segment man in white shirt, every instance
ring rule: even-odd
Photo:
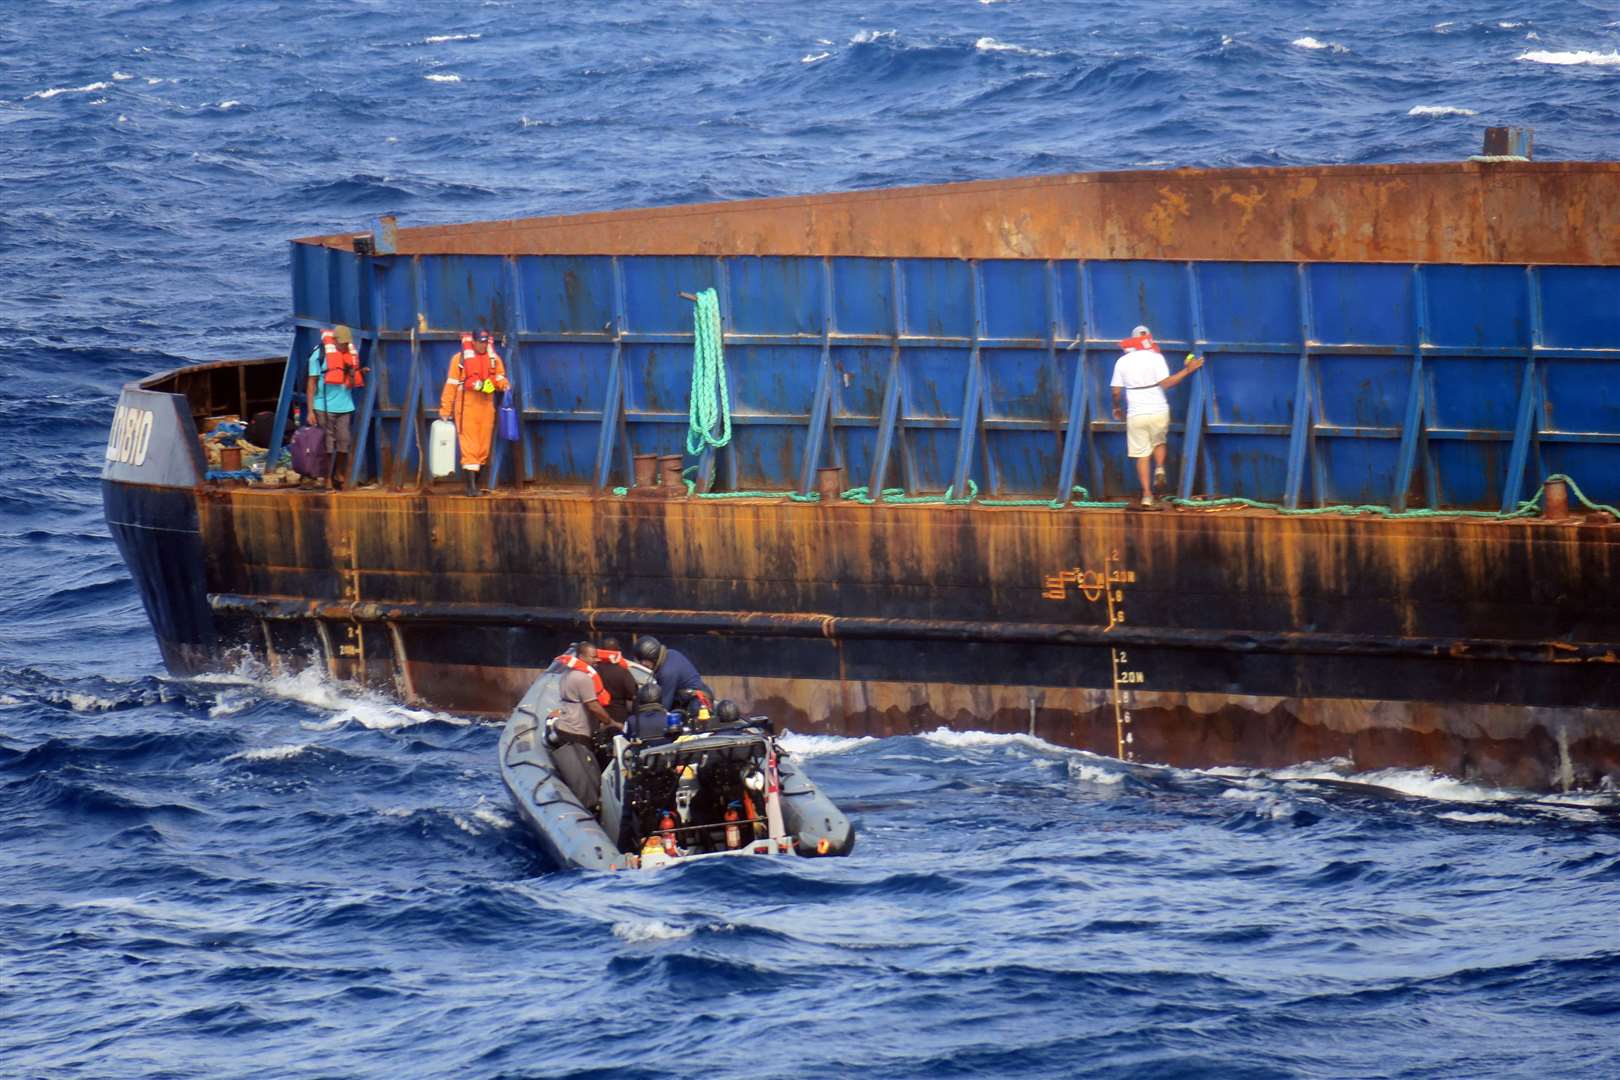
[[[1120,343],[1124,353],[1116,363],[1111,381],[1113,418],[1126,420],[1128,457],[1134,459],[1142,493],[1141,506],[1151,508],[1153,486],[1166,484],[1167,436],[1171,412],[1165,392],[1203,365],[1203,360],[1190,355],[1182,370],[1171,376],[1166,362],[1146,326],[1137,326],[1130,337]],[[1149,477],[1149,456],[1154,462],[1152,486]],[[1120,408],[1123,392],[1126,409]]]

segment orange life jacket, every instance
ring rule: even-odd
[[[462,348],[460,355],[461,377],[464,384],[472,388],[487,379],[497,378],[496,361],[499,357],[490,346],[483,355],[475,350],[472,334],[463,334],[461,341]]]
[[[617,650],[601,649],[599,648],[597,653],[599,662],[611,663],[629,670],[629,664],[624,658],[622,652]]]
[[[611,695],[606,691],[601,679],[595,668],[572,654],[565,654],[557,656],[555,661],[572,670],[586,672],[592,677],[596,701],[605,708],[611,700]]]
[[[324,354],[324,383],[334,385],[344,385],[355,388],[364,387],[364,378],[358,353],[352,344],[346,349],[340,349],[337,344],[334,331],[327,330],[322,332],[322,346]]]

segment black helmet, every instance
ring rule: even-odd
[[[655,637],[643,636],[636,643],[634,652],[638,660],[648,667],[655,668],[663,652],[663,646]]]
[[[655,680],[648,680],[639,687],[635,699],[635,704],[638,708],[650,705],[661,704],[661,688]]]
[[[726,699],[718,702],[715,712],[717,720],[721,723],[726,724],[736,723],[740,718],[740,711],[735,702]]]

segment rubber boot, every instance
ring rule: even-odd
[[[465,494],[469,497],[478,497],[477,480],[477,473],[472,470],[464,470],[463,471],[465,487]]]

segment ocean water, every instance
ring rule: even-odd
[[[169,679],[102,519],[97,474],[118,385],[185,361],[283,352],[287,333],[286,238],[353,227],[386,210],[410,224],[1098,168],[1450,160],[1475,152],[1487,123],[1534,126],[1538,158],[1613,159],[1620,125],[1620,9],[1612,3],[1185,3],[623,4],[43,0],[5,5],[0,22],[0,581],[0,1075],[25,1077],[408,1076],[1620,1076],[1620,797],[1603,792],[1536,798],[1409,772],[1352,775],[1332,761],[1271,773],[1130,766],[1016,737],[941,733],[877,742],[795,737],[810,772],[856,818],[862,838],[850,860],[706,864],[631,880],[552,872],[512,820],[493,762],[498,729],[319,681],[243,671],[191,682]]]

